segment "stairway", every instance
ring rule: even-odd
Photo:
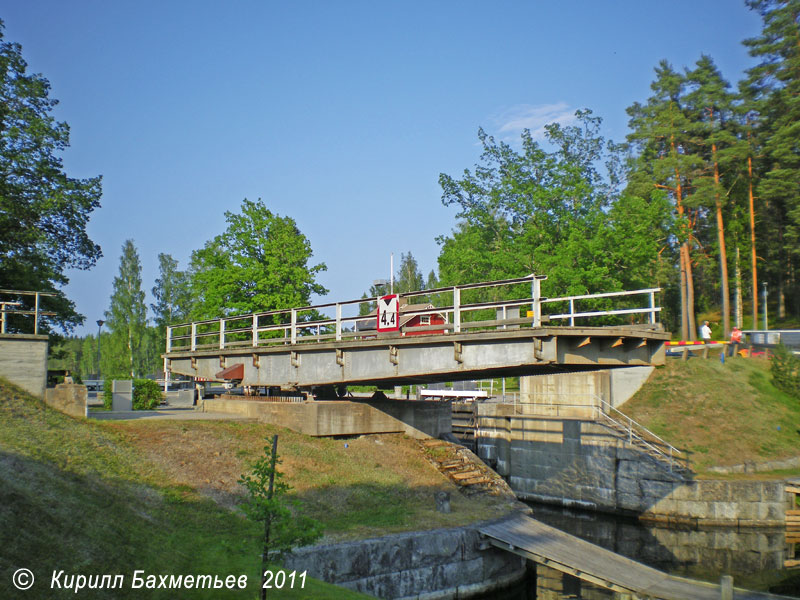
[[[428,460],[454,483],[462,493],[468,496],[483,493],[496,493],[508,494],[513,498],[513,492],[505,481],[468,449],[462,446],[438,439],[428,439],[419,441]]]

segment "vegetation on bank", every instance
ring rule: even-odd
[[[258,423],[175,421],[94,422],[74,419],[51,409],[0,378],[0,524],[0,597],[10,597],[11,574],[19,567],[31,568],[39,582],[48,579],[54,569],[76,574],[125,573],[128,584],[135,568],[150,574],[247,574],[249,595],[201,590],[180,596],[193,598],[256,597],[259,578],[258,567],[262,528],[246,519],[238,508],[245,495],[237,480],[260,454],[265,436],[280,431],[283,464],[281,469],[308,514],[321,522],[327,541],[381,535],[389,532],[459,525],[503,514],[509,509],[508,502],[490,497],[468,499],[426,461],[418,443],[401,435],[365,436],[355,439],[317,439]],[[279,598],[357,598],[363,596],[310,579],[305,590],[282,591]],[[436,513],[434,492],[451,491],[452,514]],[[96,598],[142,597],[140,591],[127,589],[93,593]],[[59,597],[36,585],[26,598]],[[174,591],[148,590],[147,597],[175,597]]]
[[[668,358],[666,365],[658,368],[637,394],[622,407],[623,412],[680,449],[688,451],[692,467],[702,475],[711,466],[729,466],[748,462],[761,463],[800,455],[800,402],[775,386],[770,375],[770,361],[759,358],[726,358],[724,365],[714,356],[708,359],[692,358],[686,362]]]

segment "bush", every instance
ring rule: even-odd
[[[133,379],[133,393],[132,406],[133,410],[151,410],[156,408],[160,403],[163,397],[159,384],[155,381],[147,379]],[[107,379],[104,383],[104,407],[110,411],[112,407],[112,379]]]
[[[800,399],[800,360],[781,343],[772,353],[770,369],[774,386],[795,398]]]
[[[160,403],[163,397],[159,384],[155,381],[148,379],[133,379],[133,410],[151,410],[156,408]]]

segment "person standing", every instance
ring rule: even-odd
[[[704,321],[700,331],[702,341],[705,343],[711,343],[711,330],[708,321]]]
[[[731,357],[735,356],[738,352],[739,345],[741,344],[742,338],[742,331],[738,327],[734,327],[731,334],[731,338],[730,355]]]

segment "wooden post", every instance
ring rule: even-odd
[[[258,345],[258,316],[255,314],[253,314],[252,319],[252,346],[255,347]]]
[[[291,330],[290,334],[291,344],[294,345],[297,340],[297,311],[293,308],[291,311]]]
[[[534,276],[532,283],[533,319],[533,327],[541,327],[541,305],[540,301],[541,297],[541,281]]]
[[[335,341],[341,341],[342,337],[342,308],[341,304],[337,303],[336,306],[336,318]]]

